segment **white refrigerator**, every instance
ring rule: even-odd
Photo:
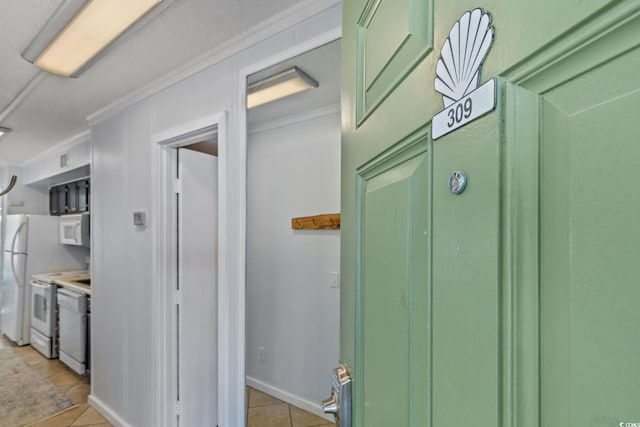
[[[0,331],[19,346],[29,344],[31,311],[30,306],[30,291],[29,280],[32,274],[36,273],[83,269],[87,266],[84,261],[87,249],[79,247],[66,246],[59,243],[59,217],[42,215],[5,215],[5,232],[2,250],[3,259],[0,304]]]

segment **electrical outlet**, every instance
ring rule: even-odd
[[[258,349],[258,356],[260,361],[266,361],[266,351],[265,347],[261,346],[259,346]]]
[[[340,277],[338,272],[330,272],[329,277],[330,275],[330,287],[333,288],[339,288],[340,286]]]

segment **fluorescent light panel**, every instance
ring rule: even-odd
[[[313,79],[297,67],[293,67],[275,75],[252,83],[248,84],[247,108],[251,108],[313,88],[318,87],[318,83]]]
[[[94,57],[162,0],[90,0],[83,4],[77,0],[66,0],[65,2],[23,54],[25,58],[40,68],[55,74],[67,77],[75,75]],[[61,24],[67,25],[60,31]]]

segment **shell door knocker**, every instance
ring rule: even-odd
[[[451,105],[476,89],[479,85],[481,66],[494,40],[494,30],[491,26],[491,15],[479,8],[465,12],[452,28],[449,35],[444,44],[436,68],[435,90],[442,95],[445,108]]]

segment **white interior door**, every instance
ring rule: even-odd
[[[178,150],[179,197],[178,204],[178,290],[177,294],[178,346],[178,380],[179,426],[216,426],[218,419],[217,406],[218,368],[217,324],[218,272],[218,157],[183,148]]]

